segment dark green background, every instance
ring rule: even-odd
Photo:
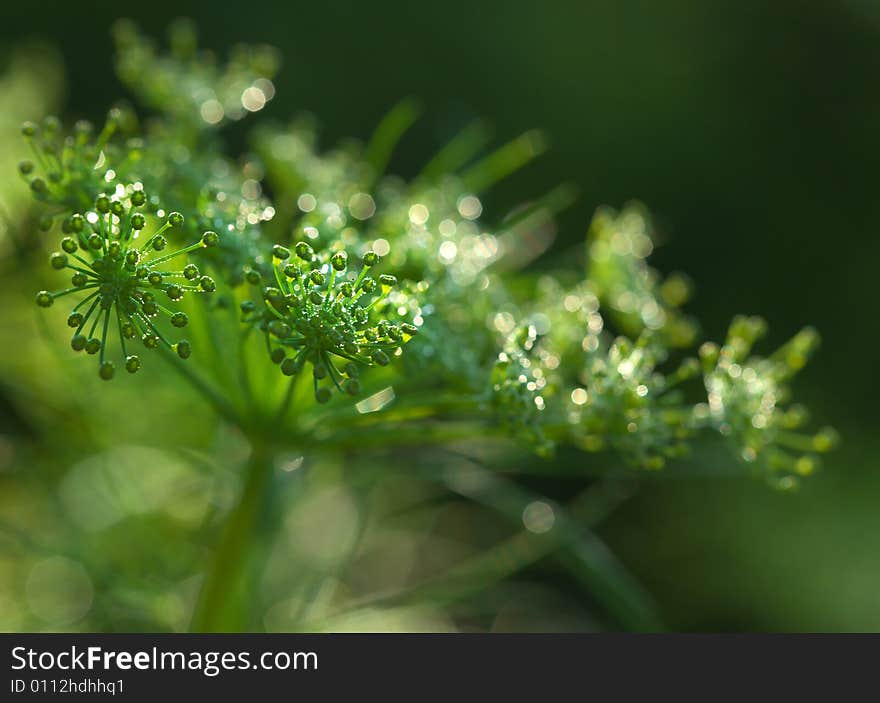
[[[392,167],[411,174],[454,130],[476,116],[488,119],[501,141],[533,126],[545,129],[553,144],[548,155],[498,188],[486,205],[494,214],[565,181],[579,186],[580,201],[560,217],[559,251],[581,240],[594,207],[639,198],[655,212],[664,240],[653,261],[660,269],[689,272],[698,292],[690,308],[704,323],[706,335],[717,340],[735,312],[759,313],[771,322],[769,348],[809,322],[821,331],[825,345],[796,388],[815,411],[816,423],[838,426],[845,444],[797,495],[780,495],[754,481],[677,479],[652,485],[611,521],[604,533],[627,564],[645,581],[672,627],[714,629],[880,629],[880,478],[877,471],[877,301],[880,133],[880,4],[868,1],[676,2],[396,2],[5,3],[0,13],[0,41],[5,48],[26,37],[48,38],[63,52],[69,78],[68,113],[98,118],[121,92],[113,74],[108,26],[119,16],[132,17],[158,35],[173,17],[184,14],[197,20],[204,45],[221,51],[238,41],[273,43],[283,51],[284,69],[277,82],[278,95],[262,116],[282,119],[302,109],[318,115],[328,145],[343,136],[365,137],[393,102],[409,94],[422,99],[426,117],[402,142]]]

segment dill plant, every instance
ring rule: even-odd
[[[736,317],[721,345],[702,340],[698,324],[683,309],[691,292],[685,276],[662,276],[647,263],[655,242],[649,214],[638,204],[599,209],[589,227],[579,265],[535,273],[529,265],[548,245],[536,234],[571,197],[560,187],[493,225],[484,216],[481,194],[544,150],[542,136],[532,131],[481,158],[488,139],[480,124],[464,129],[408,182],[384,172],[394,144],[419,115],[416,104],[406,100],[389,112],[368,143],[321,151],[310,120],[258,125],[252,132],[251,152],[237,159],[226,154],[221,127],[260,111],[274,96],[278,58],[270,47],[236,47],[225,62],[198,48],[192,24],[175,23],[165,52],[125,21],[115,31],[118,75],[153,118],[143,123],[129,106],[112,107],[101,129],[81,120],[68,129],[55,116],[21,127],[31,154],[18,171],[43,209],[39,225],[54,252],[48,258],[59,287],[35,293],[42,309],[70,299],[71,349],[97,356],[99,378],[125,384],[139,383],[115,372],[140,370],[139,348],[149,349],[247,439],[250,451],[237,502],[228,513],[203,577],[191,627],[202,631],[253,628],[252,597],[264,565],[258,535],[271,510],[274,460],[290,451],[337,453],[378,451],[422,472],[436,449],[489,440],[531,451],[550,473],[560,451],[577,452],[588,488],[565,509],[535,499],[497,467],[481,468],[484,491],[454,481],[453,490],[528,526],[548,514],[578,530],[600,517],[622,494],[614,488],[596,506],[589,454],[612,451],[637,471],[659,472],[705,436],[730,446],[730,460],[783,489],[793,489],[835,442],[834,430],[804,431],[806,411],[789,403],[788,383],[815,349],[819,337],[809,328],[766,357],[752,351],[766,327],[758,317]],[[452,583],[466,574],[480,587],[547,554],[550,541],[516,543],[515,559],[490,552],[449,576]],[[593,569],[587,587],[627,627],[653,626],[622,603],[634,592],[629,582]],[[452,587],[441,578],[396,599],[410,599]],[[191,327],[200,345],[175,335]],[[501,558],[511,567],[486,569]]]

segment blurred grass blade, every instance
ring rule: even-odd
[[[543,132],[539,130],[531,130],[512,140],[473,166],[464,173],[462,178],[465,189],[474,193],[482,192],[520,169],[547,149],[547,141]]]
[[[477,120],[463,129],[444,146],[423,168],[416,180],[432,180],[449,173],[454,173],[464,166],[483,148],[487,145],[491,136],[491,132],[485,122]]]
[[[615,561],[599,539],[588,530],[590,523],[585,508],[578,503],[573,506],[572,516],[559,506],[553,506],[555,522],[543,536],[553,540],[577,578],[589,589],[590,595],[596,598],[619,624],[627,629],[656,630],[661,628],[654,606],[646,593],[628,573],[620,563]],[[541,498],[498,476],[474,465],[458,477],[453,476],[447,483],[451,490],[493,509],[517,524],[522,524],[524,509]]]
[[[425,598],[445,602],[451,602],[495,584],[556,551],[561,545],[554,535],[534,533],[524,530],[482,553],[465,561],[449,570],[442,578],[430,580],[407,594],[407,601]],[[618,506],[632,494],[632,485],[619,482],[602,482],[591,486],[569,504],[568,509],[570,520],[575,521],[582,528],[592,527],[600,523]]]
[[[498,236],[504,255],[495,265],[495,270],[518,270],[534,260],[550,247],[555,238],[556,231],[554,216],[571,205],[576,200],[578,192],[576,187],[570,184],[562,184],[534,202],[528,204],[511,213],[500,226]]]
[[[365,150],[364,159],[373,169],[373,176],[375,180],[384,173],[394,149],[403,135],[415,122],[421,114],[421,107],[415,99],[409,98],[401,101],[387,113],[376,128]]]

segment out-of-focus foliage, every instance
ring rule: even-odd
[[[572,627],[659,627],[648,596],[590,530],[628,496],[634,472],[662,469],[705,441],[729,443],[728,464],[790,489],[834,443],[834,433],[795,434],[805,413],[785,408],[787,382],[803,365],[816,337],[808,330],[767,359],[748,356],[762,323],[737,317],[723,346],[698,345],[700,327],[682,310],[691,288],[683,275],[662,276],[646,262],[657,243],[649,217],[640,204],[598,211],[570,265],[551,272],[529,266],[550,245],[552,217],[571,200],[564,186],[498,219],[484,211],[484,193],[545,150],[543,135],[531,131],[489,153],[479,124],[462,131],[410,181],[385,173],[394,145],[417,117],[417,105],[406,100],[391,111],[365,144],[349,143],[323,153],[308,119],[254,128],[251,154],[229,157],[221,127],[262,109],[274,95],[275,55],[269,49],[235,49],[226,62],[198,50],[191,24],[174,25],[167,54],[126,23],[116,31],[119,77],[153,115],[143,122],[130,107],[114,107],[100,132],[81,122],[69,129],[51,117],[23,128],[33,152],[18,170],[39,202],[53,255],[48,268],[24,254],[13,269],[16,290],[34,289],[46,315],[16,305],[3,324],[29,327],[14,355],[0,355],[3,370],[20,381],[10,395],[33,439],[9,445],[18,466],[27,455],[30,511],[9,510],[9,628],[450,629],[484,627],[494,608],[488,586],[515,600],[530,597],[514,576],[552,554],[591,603],[569,606]],[[75,346],[100,355],[100,379],[115,375],[103,351],[118,340],[127,371],[141,368],[125,340],[173,349],[164,366],[104,386],[62,347],[55,277],[72,268],[72,292],[95,289],[68,318]],[[516,474],[575,475],[579,491],[566,505],[533,491]],[[141,427],[117,409],[134,402],[166,418]],[[153,323],[160,316],[189,331],[186,344],[169,342]],[[187,291],[214,293],[193,303]]]
[[[4,68],[0,80],[0,89],[6,100],[6,107],[0,116],[0,161],[2,165],[0,177],[0,256],[7,256],[15,246],[27,246],[25,239],[27,226],[31,224],[19,213],[27,213],[30,196],[27,189],[15,173],[16,155],[20,153],[20,127],[25,120],[44,115],[56,107],[61,93],[60,59],[54,51],[44,46],[36,45],[20,48],[13,52]]]

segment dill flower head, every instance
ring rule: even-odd
[[[137,340],[148,349],[167,347],[184,359],[191,355],[191,345],[187,340],[170,341],[160,328],[159,321],[162,317],[176,330],[187,326],[188,320],[186,313],[169,309],[187,293],[211,293],[217,288],[212,277],[201,274],[196,264],[188,263],[182,269],[166,270],[164,264],[196,250],[217,245],[219,236],[209,230],[194,244],[169,252],[165,231],[183,225],[183,216],[175,212],[169,214],[161,226],[146,235],[147,217],[140,212],[148,199],[144,191],[131,185],[119,188],[112,197],[102,194],[95,199],[94,208],[83,215],[77,213],[64,220],[62,228],[66,235],[61,242],[61,250],[51,254],[50,263],[55,270],[72,272],[71,287],[53,292],[43,290],[36,295],[36,302],[41,307],[51,307],[58,298],[74,294],[84,294],[68,316],[68,325],[75,330],[70,345],[75,350],[98,356],[100,377],[107,381],[115,375],[116,366],[109,354],[109,342],[115,336],[119,344],[124,368],[134,374],[141,366],[140,358],[131,352],[130,344]]]
[[[263,108],[275,93],[271,80],[279,68],[278,51],[268,46],[234,46],[228,61],[220,62],[212,52],[198,48],[196,28],[192,22],[181,19],[172,24],[169,30],[169,52],[160,52],[149,38],[141,34],[131,21],[121,20],[114,26],[114,38],[118,53],[116,67],[118,76],[146,105],[167,113],[188,127],[212,128],[230,120],[236,121]]]
[[[830,450],[836,443],[837,433],[829,427],[812,434],[795,431],[808,419],[803,408],[785,405],[789,395],[786,383],[799,372],[819,343],[818,333],[811,328],[805,328],[767,358],[751,355],[752,346],[767,330],[762,318],[739,316],[732,320],[724,346],[706,342],[700,350],[708,402],[697,406],[695,413],[698,421],[718,431],[735,445],[742,460],[758,467],[778,488],[795,488],[800,477],[812,474],[819,466],[817,454]]]
[[[381,258],[371,250],[362,255],[360,271],[356,274],[350,269],[348,252],[339,248],[318,254],[306,241],[299,241],[292,250],[277,244],[273,249],[269,285],[264,285],[263,276],[254,269],[245,274],[251,282],[262,287],[262,302],[246,301],[242,304],[243,319],[262,331],[270,358],[286,376],[297,376],[306,365],[311,366],[316,400],[323,402],[330,400],[332,388],[351,395],[360,393],[359,366],[385,366],[419,330],[408,322],[400,322],[396,309],[388,304],[388,295],[397,284],[396,278],[388,273],[374,277],[368,275]]]
[[[672,347],[688,347],[696,341],[697,324],[681,312],[680,308],[690,296],[690,286],[683,276],[675,273],[664,279],[646,261],[654,249],[654,239],[650,219],[644,208],[636,204],[628,204],[620,213],[608,208],[599,208],[590,226],[587,244],[589,283],[609,317],[621,331],[634,339],[644,330],[658,332],[663,343]]]
[[[29,184],[32,194],[37,200],[67,212],[84,210],[92,206],[95,193],[113,191],[112,177],[107,178],[108,172],[115,176],[116,171],[108,171],[107,165],[111,160],[118,168],[127,169],[141,157],[137,143],[122,145],[110,141],[128,121],[128,115],[122,110],[115,108],[110,110],[103,127],[96,135],[93,124],[84,120],[78,121],[71,130],[65,130],[56,116],[49,116],[40,123],[25,122],[20,130],[34,158],[19,162],[19,173]],[[53,217],[45,216],[44,229],[51,227]]]
[[[666,359],[666,353],[649,334],[643,334],[635,343],[623,337],[615,339],[606,350],[599,347],[589,353],[578,385],[571,390],[568,402],[569,436],[575,445],[587,451],[596,451],[610,446],[638,468],[659,469],[664,467],[667,460],[685,453],[685,442],[692,434],[691,408],[676,389],[680,383],[698,375],[698,365],[694,359],[685,359],[677,369],[668,374],[661,373],[657,366]]]
[[[548,384],[548,371],[542,364],[537,343],[538,335],[534,325],[524,324],[517,327],[505,340],[490,373],[490,405],[503,428],[532,447],[540,454],[549,454],[554,446],[546,436],[543,427],[545,421],[546,397],[553,389]]]

